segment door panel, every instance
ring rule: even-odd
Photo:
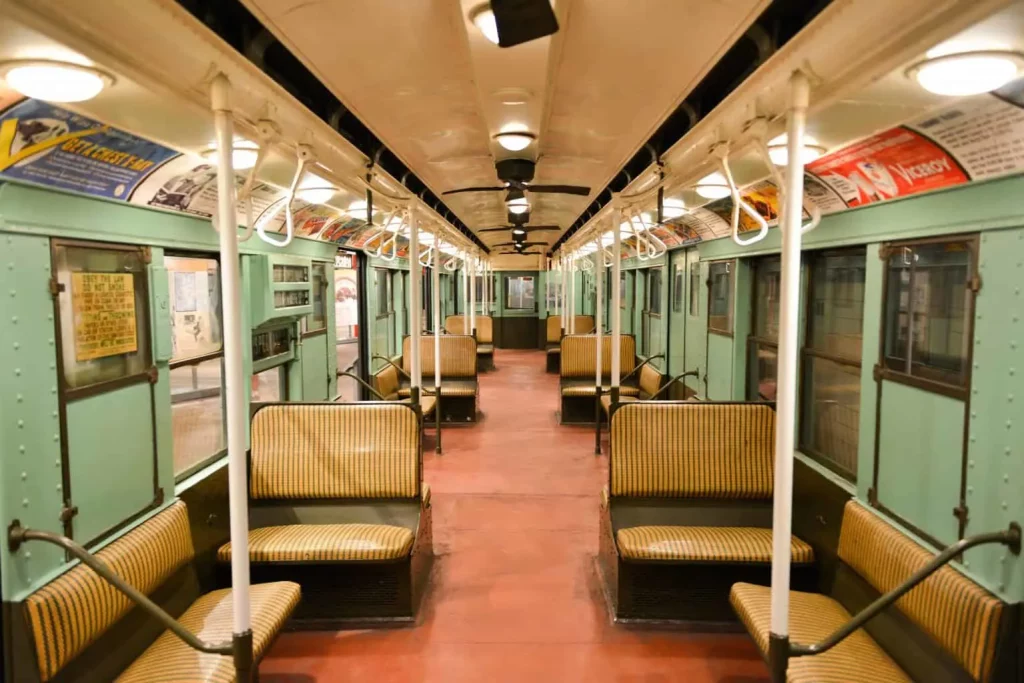
[[[678,252],[672,255],[665,285],[668,291],[668,299],[667,314],[669,330],[668,336],[669,344],[666,354],[669,375],[674,376],[686,371],[685,356],[687,319],[686,278],[686,252]]]
[[[327,334],[322,334],[307,337],[302,340],[302,401],[319,401],[328,400],[330,370],[327,349]]]
[[[71,492],[73,503],[80,511],[73,519],[74,538],[81,543],[87,543],[121,523],[138,515],[154,503],[156,471],[151,384],[144,382],[69,402],[66,410],[68,446],[68,460],[73,487]],[[116,438],[112,438],[111,425],[117,422]]]
[[[686,370],[698,370],[699,377],[686,377],[686,386],[695,391],[703,397],[706,393],[705,379],[707,372],[707,349],[708,267],[706,263],[701,263],[697,249],[691,249],[686,252],[686,270],[684,274],[685,279],[686,299],[684,307],[686,318],[686,341],[684,350],[685,366]]]

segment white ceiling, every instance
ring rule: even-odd
[[[554,36],[503,50],[487,41],[467,17],[479,0],[243,0],[253,13],[437,194],[462,187],[498,185],[493,161],[514,155],[497,146],[492,137],[506,126],[519,124],[537,135],[539,140],[522,154],[538,160],[535,183],[575,184],[592,187],[592,196],[531,195],[531,223],[568,227],[762,10],[768,0],[632,0],[628,2],[587,2],[583,0],[556,0],[553,4],[562,29]],[[449,195],[442,199],[473,229],[505,224],[503,192]],[[484,233],[487,243],[507,241],[508,233]],[[537,234],[552,243],[559,232]]]

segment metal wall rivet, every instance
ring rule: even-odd
[[[28,476],[27,472],[24,472],[24,470],[21,474],[21,478],[23,481],[27,480]]]
[[[14,373],[16,376],[20,376],[21,374],[21,369],[19,368],[15,368]]]
[[[56,394],[57,392],[57,387],[51,387],[51,394]]]
[[[20,349],[20,343],[18,342],[14,342],[13,345],[14,350],[16,350]]]
[[[969,568],[970,566],[970,562],[965,560],[963,564],[965,568]]]
[[[973,494],[974,491],[973,486],[968,486],[967,489],[967,493],[969,494]]]
[[[1001,592],[1005,592],[1006,587],[1004,583],[1000,583],[998,587],[998,590]]]
[[[62,486],[61,484],[57,484],[56,487],[56,489],[58,492],[62,490]]]
[[[9,263],[8,266],[8,270],[12,270],[14,269],[14,265],[13,263]]]
[[[971,413],[971,417],[972,419],[977,418],[977,413],[976,411],[972,411]]]
[[[54,443],[55,442],[59,442],[59,434],[55,434],[53,438]]]
[[[24,420],[19,419],[17,422],[17,427],[20,429],[24,428]]]
[[[1006,501],[1002,501],[1001,506],[1004,510],[1008,509],[1008,504]]]
[[[1003,479],[1004,483],[1009,483],[1009,479],[1010,479],[1008,474],[1004,474]]]
[[[1002,563],[1005,563],[1007,559],[1007,557],[1005,554],[1000,556],[1000,560],[998,560]]]
[[[26,451],[26,447],[22,444],[23,445],[19,445],[19,452],[21,453],[25,453]]]
[[[52,314],[48,314],[47,317],[48,321],[53,321],[53,314],[51,313]]]
[[[970,468],[976,467],[975,466],[975,462],[974,460],[970,460],[968,464]]]
[[[17,324],[18,320],[18,316],[12,316],[11,322],[13,323],[11,324]]]
[[[1005,447],[1004,451],[1006,455],[1010,455],[1011,451],[1011,447],[1007,446],[1008,447]]]
[[[61,462],[59,459],[55,461],[55,466],[59,468],[61,467]]]
[[[22,505],[24,507],[28,507],[29,505],[29,499],[25,498],[24,500],[23,498]]]
[[[57,411],[53,411],[52,413],[52,417],[56,418],[59,417],[59,412]]]
[[[1009,429],[1010,429],[1012,425],[1012,421],[1008,419],[1006,422],[1006,428]]]
[[[55,369],[55,362],[51,362],[49,367],[50,367],[51,370]]]
[[[16,297],[16,290],[10,290],[9,294],[12,298]]]
[[[48,344],[52,346],[56,342],[52,338],[48,340]]]
[[[969,439],[972,443],[976,442],[976,438],[974,435],[970,435]]]
[[[16,401],[19,403],[23,402],[23,395],[21,394],[17,394],[16,397]]]
[[[24,553],[24,557],[27,559],[31,559],[32,556],[31,551],[27,551]]]
[[[1008,402],[1012,403],[1014,399],[1014,394],[1008,394],[1007,401],[1008,399]]]

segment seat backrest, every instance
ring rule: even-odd
[[[476,363],[477,342],[472,336],[448,334],[439,336],[441,364],[441,375],[443,379],[468,378],[475,378],[477,374]],[[434,372],[434,336],[428,335],[420,338],[421,360],[422,373],[425,379],[432,376]],[[406,337],[403,341],[402,368],[411,374],[411,337]]]
[[[403,402],[384,403],[358,402],[354,403],[293,403],[268,405],[258,410],[252,420],[250,480],[250,496],[254,499],[286,499],[413,498],[420,495],[420,460],[418,419],[413,407]]]
[[[561,338],[561,315],[549,315],[546,320],[546,339],[547,343],[554,344],[558,343]]]
[[[651,397],[660,390],[663,379],[663,375],[649,363],[641,368],[639,375],[639,386],[642,392]]]
[[[464,315],[450,315],[445,318],[444,329],[447,334],[456,335],[465,335],[470,333]]]
[[[613,413],[610,430],[610,491],[612,496],[769,500],[773,493],[774,438],[775,412],[767,404],[653,401],[623,404]]]
[[[560,373],[563,378],[583,378],[594,379],[596,372],[596,335],[568,335],[562,339],[560,355]],[[621,335],[620,358],[620,366],[621,376],[625,376],[634,369],[636,363],[635,352],[635,338],[630,335]],[[602,376],[611,376],[611,358],[612,340],[610,336],[602,336]]]
[[[376,372],[374,376],[376,390],[383,396],[385,400],[394,400],[398,399],[398,393],[400,386],[400,380],[398,371],[396,367],[390,364],[387,364]]]
[[[577,315],[575,318],[575,323],[574,334],[593,334],[596,328],[594,316],[586,315]]]
[[[47,681],[55,676],[90,644],[130,611],[134,604],[118,590],[86,566],[79,564],[24,599],[25,616],[35,648],[40,680]],[[185,504],[179,500],[96,553],[97,557],[116,574],[143,593],[150,594],[195,556]]]
[[[948,565],[914,588],[896,603],[900,611],[930,636],[963,667],[974,680],[983,683],[990,680],[994,662],[998,628],[1004,606],[1003,602]],[[895,588],[932,559],[934,555],[858,502],[850,500],[845,507],[841,529],[838,553],[841,560],[882,594]]]

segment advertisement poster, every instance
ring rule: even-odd
[[[0,114],[0,178],[4,177],[27,181],[56,188],[116,199],[126,199],[144,178],[170,159],[179,156],[178,152],[110,127],[99,122],[38,100],[25,99],[10,106]]]
[[[73,272],[72,277],[72,302],[74,321],[75,356],[78,363],[99,358],[137,351],[134,275],[129,273]]]

